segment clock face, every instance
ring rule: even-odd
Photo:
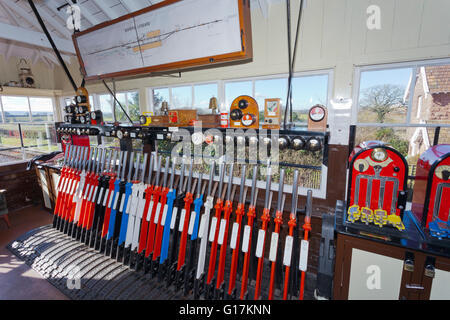
[[[254,123],[254,119],[253,115],[249,114],[245,114],[242,118],[242,120],[241,121],[244,126],[250,126]]]
[[[309,116],[311,120],[317,122],[323,120],[325,116],[325,109],[319,106],[316,106],[312,108],[309,113]]]

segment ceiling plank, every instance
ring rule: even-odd
[[[93,0],[94,2],[109,19],[112,20],[118,17],[117,15],[107,3],[106,1],[102,0]]]
[[[7,24],[3,23],[0,23],[0,38],[25,43],[31,45],[49,49],[52,49],[52,47],[44,33],[42,33],[20,27]],[[55,44],[60,51],[71,54],[75,54],[75,51],[72,40],[62,39],[64,38],[52,37]]]
[[[93,26],[100,23],[100,21],[85,8],[82,4],[83,3],[77,3],[77,4],[80,8],[80,12],[82,17],[83,17]],[[67,7],[61,10],[63,11],[58,11],[57,8],[59,7],[58,2],[57,4],[55,0],[46,0],[45,2],[47,7],[55,13],[59,15],[62,12],[66,13]]]
[[[6,2],[2,2],[20,16],[26,20],[36,28],[39,30],[42,30],[34,14],[28,13],[26,9],[14,2],[10,1]],[[65,37],[71,39],[71,34],[66,27],[66,26],[58,22],[52,17],[44,10],[40,10],[40,14],[44,20],[55,28],[57,32],[58,32]]]
[[[119,0],[120,2],[126,9],[129,13],[137,11],[141,9],[142,9],[142,5],[141,7],[136,0]]]

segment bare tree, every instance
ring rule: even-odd
[[[387,115],[395,111],[406,110],[406,104],[403,100],[404,90],[401,86],[389,84],[384,85],[379,85],[370,87],[366,89],[362,92],[362,96],[360,102],[361,109],[362,108],[375,113],[377,117],[377,122],[382,123],[385,121]]]

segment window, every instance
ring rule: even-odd
[[[172,88],[171,103],[172,110],[173,109],[184,109],[191,108],[192,106],[192,87],[190,86],[184,86],[182,87],[176,87]]]
[[[163,88],[161,89],[154,89],[153,92],[152,97],[153,95],[153,110],[154,112],[158,112],[160,109],[163,101],[165,101],[169,103],[170,99],[169,89],[167,88]]]
[[[209,106],[210,99],[213,97],[217,98],[218,94],[218,86],[216,83],[210,84],[194,85],[194,107],[198,112],[200,114],[206,114],[210,113]]]
[[[218,83],[200,83],[202,84],[197,84],[185,86],[178,86],[163,88],[154,88],[149,91],[153,99],[151,99],[151,108],[156,114],[160,114],[161,105],[164,100],[169,103],[169,109],[196,109],[199,115],[200,114],[210,113],[209,108],[209,102],[212,97],[218,98]]]
[[[411,80],[413,72],[413,68],[399,68],[395,69],[365,71],[361,72],[358,105],[358,122],[363,123],[405,123],[407,115],[407,103],[406,98],[409,94],[409,84]]]
[[[294,77],[292,81],[292,100],[293,120],[294,122],[307,123],[309,109],[316,104],[320,104],[326,106],[328,105],[328,75],[314,75],[310,76],[306,76]]]
[[[2,102],[3,111],[5,122],[9,123],[16,122],[31,122],[30,113],[30,109],[28,99],[27,97],[1,96]]]
[[[395,64],[384,66],[370,66],[357,68],[355,75],[356,84],[354,96],[357,106],[353,111],[353,121],[357,126],[356,143],[369,140],[379,140],[391,145],[403,154],[412,168],[416,165],[419,155],[434,144],[437,127],[441,127],[439,138],[439,143],[450,143],[450,115],[448,111],[450,107],[450,85],[448,81],[450,72],[450,59],[439,61]]]
[[[53,122],[54,120],[53,107],[53,103],[51,98],[33,98],[29,98],[31,112],[32,116],[32,121],[35,122]]]
[[[114,121],[113,116],[112,98],[111,95],[107,94],[101,94],[103,95],[99,95],[99,99],[100,109],[102,112],[104,121]]]
[[[225,109],[229,109],[234,99],[239,96],[244,95],[248,95],[253,97],[253,86],[252,81],[241,81],[237,82],[227,82],[225,85]]]

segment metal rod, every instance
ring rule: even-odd
[[[33,0],[28,0],[28,2],[36,17],[47,38],[51,45],[57,57],[67,76],[73,87],[75,92],[77,92],[78,88],[67,67],[61,55],[54,42],[43,21],[37,9],[34,4]]]

